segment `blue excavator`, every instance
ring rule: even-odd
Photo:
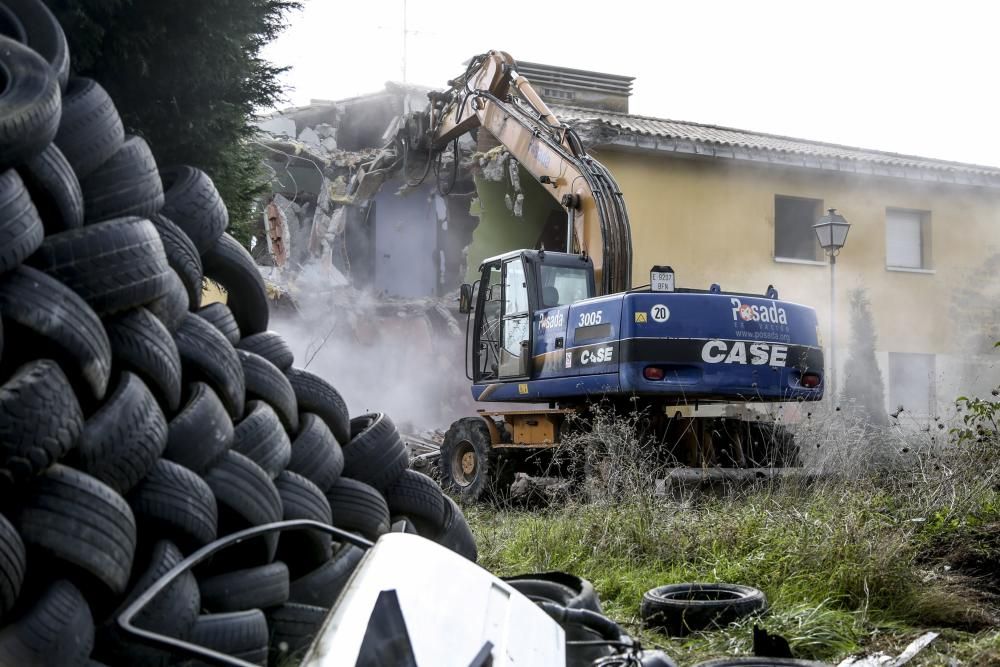
[[[824,366],[814,309],[781,300],[772,285],[762,294],[731,293],[714,284],[707,289],[680,289],[670,266],[651,266],[649,284],[633,289],[631,232],[625,201],[611,173],[588,153],[573,129],[562,124],[516,68],[516,62],[505,52],[492,51],[472,59],[448,91],[431,93],[429,110],[408,119],[400,141],[406,150],[431,157],[467,132],[485,129],[559,202],[567,217],[564,251],[520,248],[483,261],[477,282],[460,287],[460,310],[467,315],[467,372],[475,399],[491,406],[454,423],[445,435],[438,464],[444,486],[469,500],[506,487],[514,472],[535,470],[571,431],[574,418],[589,414],[597,403],[642,416],[645,431],[655,434],[660,462],[706,467],[769,468],[795,466],[799,460],[796,444],[782,426],[751,417],[741,406],[757,403],[821,400],[824,390]]]

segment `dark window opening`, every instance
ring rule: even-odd
[[[820,261],[822,257],[820,247],[813,226],[823,214],[823,200],[775,195],[775,223],[774,256],[778,258]]]

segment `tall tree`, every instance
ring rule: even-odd
[[[283,94],[276,78],[284,69],[261,59],[261,49],[283,30],[287,13],[301,5],[293,0],[47,0],[65,28],[70,47],[74,74],[95,78],[111,93],[129,131],[147,139],[160,165],[184,163],[201,168],[213,178],[230,210],[231,232],[244,242],[248,239],[254,202],[259,191],[259,158],[246,143],[254,131],[250,123],[256,111],[280,103]]]
[[[864,288],[852,289],[849,295],[851,326],[851,341],[850,352],[844,367],[844,379],[841,391],[842,398],[855,404],[868,424],[880,426],[888,424],[888,416],[885,409],[885,394],[883,379],[875,355],[877,341],[874,321],[868,296]]]

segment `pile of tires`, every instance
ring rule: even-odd
[[[177,658],[129,641],[113,623],[117,613],[186,555],[231,532],[284,519],[314,519],[375,539],[393,527],[427,536],[475,560],[475,543],[460,510],[431,479],[407,469],[407,453],[390,418],[377,412],[350,419],[345,403],[331,383],[294,365],[293,353],[278,334],[268,330],[268,304],[263,282],[249,254],[227,233],[227,210],[208,175],[192,167],[159,168],[143,138],[127,136],[114,104],[97,81],[70,77],[68,48],[60,26],[39,0],[0,0],[0,665],[167,664]],[[363,553],[315,531],[265,536],[227,550],[175,581],[137,618],[138,626],[215,649],[260,665],[282,663],[307,645]],[[213,279],[228,289],[229,304],[201,305],[203,279]]]

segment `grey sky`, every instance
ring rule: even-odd
[[[485,2],[405,0],[407,20],[406,80],[443,89],[471,54],[501,48],[517,59],[636,76],[631,112],[659,117],[701,122],[933,157],[1000,166],[1000,98],[997,67],[1000,3],[959,1],[933,3],[841,0],[830,2],[748,0],[743,2],[638,2],[623,0],[552,2],[521,0]],[[379,90],[387,80],[403,80],[403,0],[305,0],[305,8],[291,16],[291,28],[264,52],[268,60],[294,68],[285,78],[291,104],[304,104],[312,98],[337,99]]]

